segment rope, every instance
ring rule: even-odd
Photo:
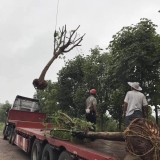
[[[127,147],[128,150],[132,155],[139,156],[144,160],[159,160],[160,156],[160,140],[159,135],[160,137],[160,131],[157,125],[145,119],[139,118],[138,118],[133,121],[132,122],[127,128],[124,133],[125,134]]]

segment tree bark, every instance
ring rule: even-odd
[[[124,141],[125,140],[124,135],[124,133],[122,132],[93,132],[89,131],[83,135],[85,136],[83,137],[87,138],[102,139],[116,141]]]

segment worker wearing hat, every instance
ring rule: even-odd
[[[86,100],[86,119],[89,123],[90,122],[94,124],[94,129],[95,131],[96,119],[97,112],[96,108],[97,104],[96,95],[96,89],[91,89],[90,91],[90,95]]]
[[[124,110],[124,114],[125,118],[126,128],[130,123],[130,122],[136,118],[146,118],[148,116],[148,112],[147,108],[148,104],[146,98],[144,94],[139,91],[142,91],[142,88],[140,87],[138,82],[128,82],[128,85],[131,86],[131,91],[128,91],[125,97],[124,102],[124,106],[123,104]]]

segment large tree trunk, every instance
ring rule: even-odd
[[[125,140],[124,137],[124,133],[122,132],[92,132],[90,131],[86,133],[83,135],[86,139],[87,138],[102,139],[116,141],[124,141]]]
[[[154,123],[153,122],[146,119],[140,118],[136,118],[138,119],[133,120],[129,126],[128,126],[124,132],[93,132],[89,131],[83,135],[86,138],[98,139],[102,139],[114,141],[124,141],[125,139],[126,145],[126,149],[129,151],[127,152],[138,157],[139,157],[144,160],[160,160],[160,147],[159,149],[160,143],[160,128]]]

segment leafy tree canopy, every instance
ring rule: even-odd
[[[115,93],[117,91],[121,93],[120,96],[124,95],[128,89],[127,82],[129,81],[133,82],[134,81],[140,82],[144,93],[150,97],[148,97],[152,103],[157,103],[158,98],[156,98],[159,94],[158,87],[159,89],[160,55],[159,57],[160,47],[160,36],[156,32],[156,25],[151,22],[150,20],[146,19],[142,19],[138,24],[127,27],[123,27],[117,34],[113,36],[113,40],[111,41],[109,46],[110,58],[110,68],[109,73],[111,81],[110,80],[111,92],[112,97]],[[118,107],[120,112],[121,108],[123,101],[113,105],[115,109],[112,108],[113,112],[111,113],[115,113]],[[112,115],[117,118],[117,115]]]
[[[58,83],[50,83],[47,89],[43,92],[38,92],[41,99],[43,105],[42,110],[48,112],[59,110],[59,109],[73,117],[84,117],[85,107],[85,100],[90,89],[94,87],[97,91],[98,109],[100,122],[103,124],[103,118],[107,109],[110,114],[119,124],[119,129],[123,121],[122,116],[122,106],[125,94],[130,88],[126,83],[130,81],[138,81],[142,87],[144,92],[150,100],[150,104],[159,104],[160,102],[159,96],[160,84],[159,80],[160,70],[160,58],[159,54],[160,50],[160,36],[156,32],[156,25],[147,19],[141,19],[138,24],[122,28],[118,33],[113,36],[113,39],[110,43],[108,47],[108,52],[102,53],[100,48],[98,47],[91,49],[91,54],[85,57],[80,55],[80,56],[75,57],[75,59],[68,61],[65,66],[59,72]]]
[[[6,111],[11,108],[11,104],[7,101],[6,100],[5,104],[1,104],[0,111],[0,122],[5,122],[6,118]]]

